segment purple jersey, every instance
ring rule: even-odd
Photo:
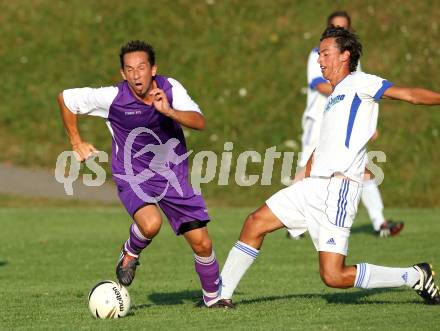
[[[149,168],[152,161],[155,155],[151,150],[137,157],[133,157],[147,145],[160,145],[164,146],[170,139],[174,138],[179,141],[174,148],[174,153],[180,156],[187,152],[185,140],[181,126],[176,122],[157,111],[153,105],[148,105],[135,98],[126,81],[118,83],[118,93],[110,106],[108,120],[112,133],[113,138],[112,145],[112,169],[113,175],[118,174],[127,174],[124,167],[124,148],[130,133],[135,129],[145,127],[152,131],[150,132],[143,132],[137,135],[130,136],[135,139],[131,146],[131,163],[134,175],[141,173],[144,169]],[[171,147],[167,150],[163,150],[161,156],[165,162],[169,162],[170,169],[179,177],[187,177],[188,171],[188,163],[187,159],[176,165],[172,163],[174,154]],[[158,88],[163,89],[171,106],[173,101],[172,86],[164,76],[156,76],[156,81]],[[154,183],[166,181],[164,177],[155,172],[154,176],[148,179],[152,184]],[[121,183],[120,179],[114,177],[116,182]]]
[[[129,87],[127,82],[123,81],[115,87],[106,87],[98,89],[84,88],[67,90],[63,91],[64,101],[69,110],[75,113],[93,115],[106,118],[108,127],[112,135],[112,166],[113,178],[118,187],[119,196],[124,205],[132,216],[141,207],[146,204],[158,202],[161,207],[167,215],[174,230],[178,233],[179,223],[194,220],[205,220],[209,218],[202,197],[194,193],[188,179],[188,165],[186,145],[181,125],[157,111],[153,105],[147,105],[135,97]],[[155,80],[158,87],[164,91],[171,106],[179,111],[193,111],[200,112],[199,107],[190,98],[181,84],[174,79],[156,75]]]

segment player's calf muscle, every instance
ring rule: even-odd
[[[196,255],[206,257],[212,255],[212,241],[210,237],[208,232],[207,227],[203,227],[189,231],[184,233],[184,236],[187,241]]]
[[[262,239],[266,233],[265,234],[264,224],[263,220],[259,217],[258,212],[254,212],[247,217],[243,225],[242,231],[240,235],[240,241],[244,242],[253,246],[253,242],[258,239]]]
[[[329,287],[336,288],[348,288],[353,287],[356,274],[356,269],[353,267],[344,267],[343,269],[339,270],[324,268],[320,267],[320,274],[321,278],[325,285]]]

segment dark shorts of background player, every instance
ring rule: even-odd
[[[156,203],[164,213],[167,218],[169,223],[176,235],[179,235],[194,229],[204,227],[210,220],[204,200],[202,196],[196,194],[190,186],[183,188],[183,196],[180,195],[174,188],[170,187],[163,198]],[[143,200],[129,185],[118,185],[118,194],[122,203],[132,218],[137,211],[143,207],[154,203]],[[140,187],[145,194],[150,197],[156,197],[160,196],[163,190],[149,186],[141,183]]]

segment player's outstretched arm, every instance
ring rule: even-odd
[[[203,115],[195,111],[178,110],[171,108],[166,95],[163,90],[156,88],[149,92],[153,97],[153,102],[156,109],[161,113],[177,122],[186,127],[198,130],[205,130],[205,119]]]
[[[61,92],[58,96],[57,100],[59,105],[65,129],[69,138],[71,144],[74,151],[78,153],[80,157],[79,161],[83,161],[89,157],[89,156],[97,151],[94,146],[88,143],[82,141],[79,131],[77,123],[77,115],[71,112],[67,107],[64,102],[63,93]]]
[[[427,89],[421,88],[404,87],[392,86],[387,89],[384,93],[382,97],[387,99],[402,100],[413,104],[430,105],[440,105],[440,93],[435,92]]]

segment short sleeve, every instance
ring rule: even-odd
[[[186,90],[181,83],[174,79],[168,77],[168,80],[172,86],[172,90],[173,98],[172,107],[177,110],[182,111],[194,111],[200,113],[202,113],[199,107],[191,98],[188,94]]]
[[[107,118],[109,113],[109,109],[118,92],[118,87],[112,87],[92,88],[86,87],[84,88],[79,88],[64,90],[63,95],[64,102],[67,108],[72,112],[76,114],[83,114]]]
[[[307,80],[308,86],[312,89],[316,89],[316,86],[321,83],[327,83],[327,81],[322,75],[321,69],[319,63],[317,62],[319,57],[318,49],[316,48],[314,49],[313,49],[309,56],[308,60],[307,69]]]
[[[393,86],[393,84],[387,80],[375,75],[367,74],[361,74],[358,83],[358,94],[361,99],[372,99],[377,102],[379,101],[385,92],[389,87]]]

